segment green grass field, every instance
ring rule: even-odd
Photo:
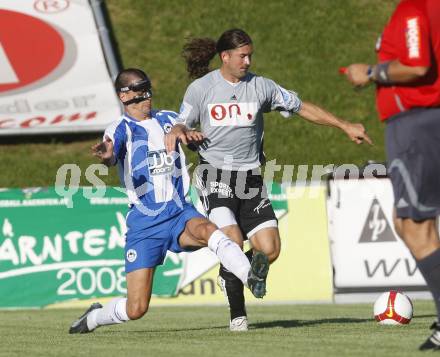
[[[190,0],[151,1],[107,0],[107,4],[119,50],[125,67],[137,66],[145,69],[152,78],[155,93],[154,104],[157,108],[178,109],[186,87],[189,83],[180,53],[186,37],[205,36],[216,38],[226,29],[239,26],[249,32],[255,42],[255,49],[252,70],[276,81],[285,87],[297,91],[302,99],[316,103],[344,118],[364,124],[375,143],[374,147],[356,146],[336,130],[316,127],[299,119],[287,121],[276,114],[266,115],[265,149],[269,159],[276,159],[278,164],[336,164],[351,163],[362,164],[368,160],[383,161],[383,126],[378,121],[374,105],[374,87],[355,92],[338,73],[338,67],[351,63],[363,61],[372,63],[375,59],[374,49],[376,40],[398,0],[342,0],[238,1]],[[94,161],[90,153],[90,146],[99,139],[101,135],[58,137],[0,139],[0,187],[54,186],[57,169],[64,163],[77,163],[83,170]],[[112,170],[111,174],[103,180],[112,186],[118,184],[116,173]],[[88,185],[83,175],[81,184]]]
[[[376,40],[398,0],[290,0],[286,1],[180,0],[106,0],[119,50],[125,67],[142,67],[152,76],[155,108],[177,110],[189,82],[180,53],[186,37],[205,36],[216,38],[226,29],[239,26],[249,32],[256,44],[252,71],[273,79],[285,87],[297,91],[302,99],[313,102],[348,120],[363,123],[374,141],[375,146],[356,146],[335,129],[317,127],[297,119],[287,121],[276,114],[266,115],[265,150],[269,160],[276,159],[278,164],[333,164],[353,163],[361,165],[368,160],[384,161],[383,125],[378,121],[374,105],[374,87],[355,92],[338,73],[338,67],[354,62],[375,62],[374,48]],[[249,306],[250,332],[230,334],[227,326],[228,312],[226,307],[155,307],[140,321],[100,329],[89,335],[68,335],[69,324],[83,312],[77,309],[0,311],[0,356],[225,356],[229,357],[256,356],[418,356],[417,348],[429,335],[428,327],[435,318],[433,302],[415,301],[415,316],[410,325],[398,327],[379,326],[372,318],[372,304],[328,305]],[[57,168],[66,163],[76,163],[83,170],[95,161],[90,154],[90,146],[101,138],[100,134],[74,136],[6,138],[0,136],[0,187],[54,186]],[[118,185],[115,169],[103,180],[108,184]],[[82,175],[81,185],[89,185]],[[189,157],[195,163],[195,155]]]
[[[67,331],[70,324],[83,311],[75,309],[0,312],[0,356],[165,356],[357,356],[414,356],[419,354],[417,348],[429,335],[428,328],[434,318],[434,307],[431,302],[415,301],[415,316],[408,326],[379,326],[372,318],[372,304],[330,305],[249,306],[248,312],[251,319],[250,331],[246,333],[230,333],[226,324],[228,314],[225,307],[183,307],[151,308],[150,312],[141,320],[121,325],[102,328],[89,335],[68,335]]]

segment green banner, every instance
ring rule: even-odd
[[[125,216],[128,209],[128,203],[125,193],[113,188],[108,188],[104,197],[86,198],[91,196],[91,188],[80,188],[71,198],[62,198],[56,193],[54,188],[21,190],[17,189],[4,190],[0,192],[0,307],[39,307],[68,300],[120,295],[126,294],[126,287],[124,267],[125,223]],[[183,269],[183,262],[178,255],[168,256],[164,264],[157,268],[153,287],[153,294],[161,296],[172,296],[177,295],[180,275],[166,273]]]
[[[126,225],[125,216],[128,210],[128,202],[125,192],[118,188],[107,188],[103,197],[96,197],[103,194],[89,187],[84,187],[68,194],[61,191],[56,192],[55,188],[9,189],[0,191],[0,308],[25,307],[40,307],[69,300],[84,299],[115,296],[126,294],[126,286],[124,266],[124,252]],[[163,297],[176,296],[184,283],[195,279],[211,267],[211,263],[195,261],[190,254],[177,254],[169,252],[163,265],[156,267],[153,288],[153,295]],[[272,184],[268,187],[275,212],[279,218],[287,212],[287,203],[284,192],[279,184]],[[200,202],[194,190],[190,193],[193,200],[200,207]],[[190,257],[192,264],[187,262]]]

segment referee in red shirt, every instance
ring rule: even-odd
[[[386,125],[386,145],[388,172],[393,186],[395,211],[394,220],[396,231],[403,240],[417,261],[417,265],[434,297],[438,314],[440,318],[440,242],[435,220],[440,213],[440,24],[440,0],[401,0],[376,45],[378,63],[373,65],[360,63],[351,65],[347,68],[346,75],[349,81],[356,87],[362,87],[373,81],[377,85],[376,102],[380,118]],[[420,350],[440,349],[440,325],[437,321],[431,327],[434,331],[430,337],[420,346]]]

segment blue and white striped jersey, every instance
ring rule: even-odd
[[[152,111],[150,119],[139,121],[125,113],[120,119],[110,125],[105,131],[104,137],[110,138],[114,145],[114,154],[117,162],[121,184],[126,188],[129,202],[146,214],[156,216],[165,209],[170,213],[181,209],[189,188],[189,177],[185,163],[185,154],[178,143],[176,147],[176,153],[166,154],[164,139],[165,135],[175,123],[177,113],[163,110],[160,111]]]

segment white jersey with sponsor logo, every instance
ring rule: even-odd
[[[239,83],[232,83],[224,79],[219,70],[214,70],[190,84],[185,94],[177,121],[185,123],[187,127],[193,128],[199,125],[201,130],[209,140],[207,148],[199,149],[200,156],[216,168],[228,167],[233,170],[249,170],[260,166],[263,160],[263,137],[264,129],[263,114],[274,110],[280,111],[283,116],[288,117],[300,110],[301,101],[295,92],[282,88],[272,80],[249,73]]]

